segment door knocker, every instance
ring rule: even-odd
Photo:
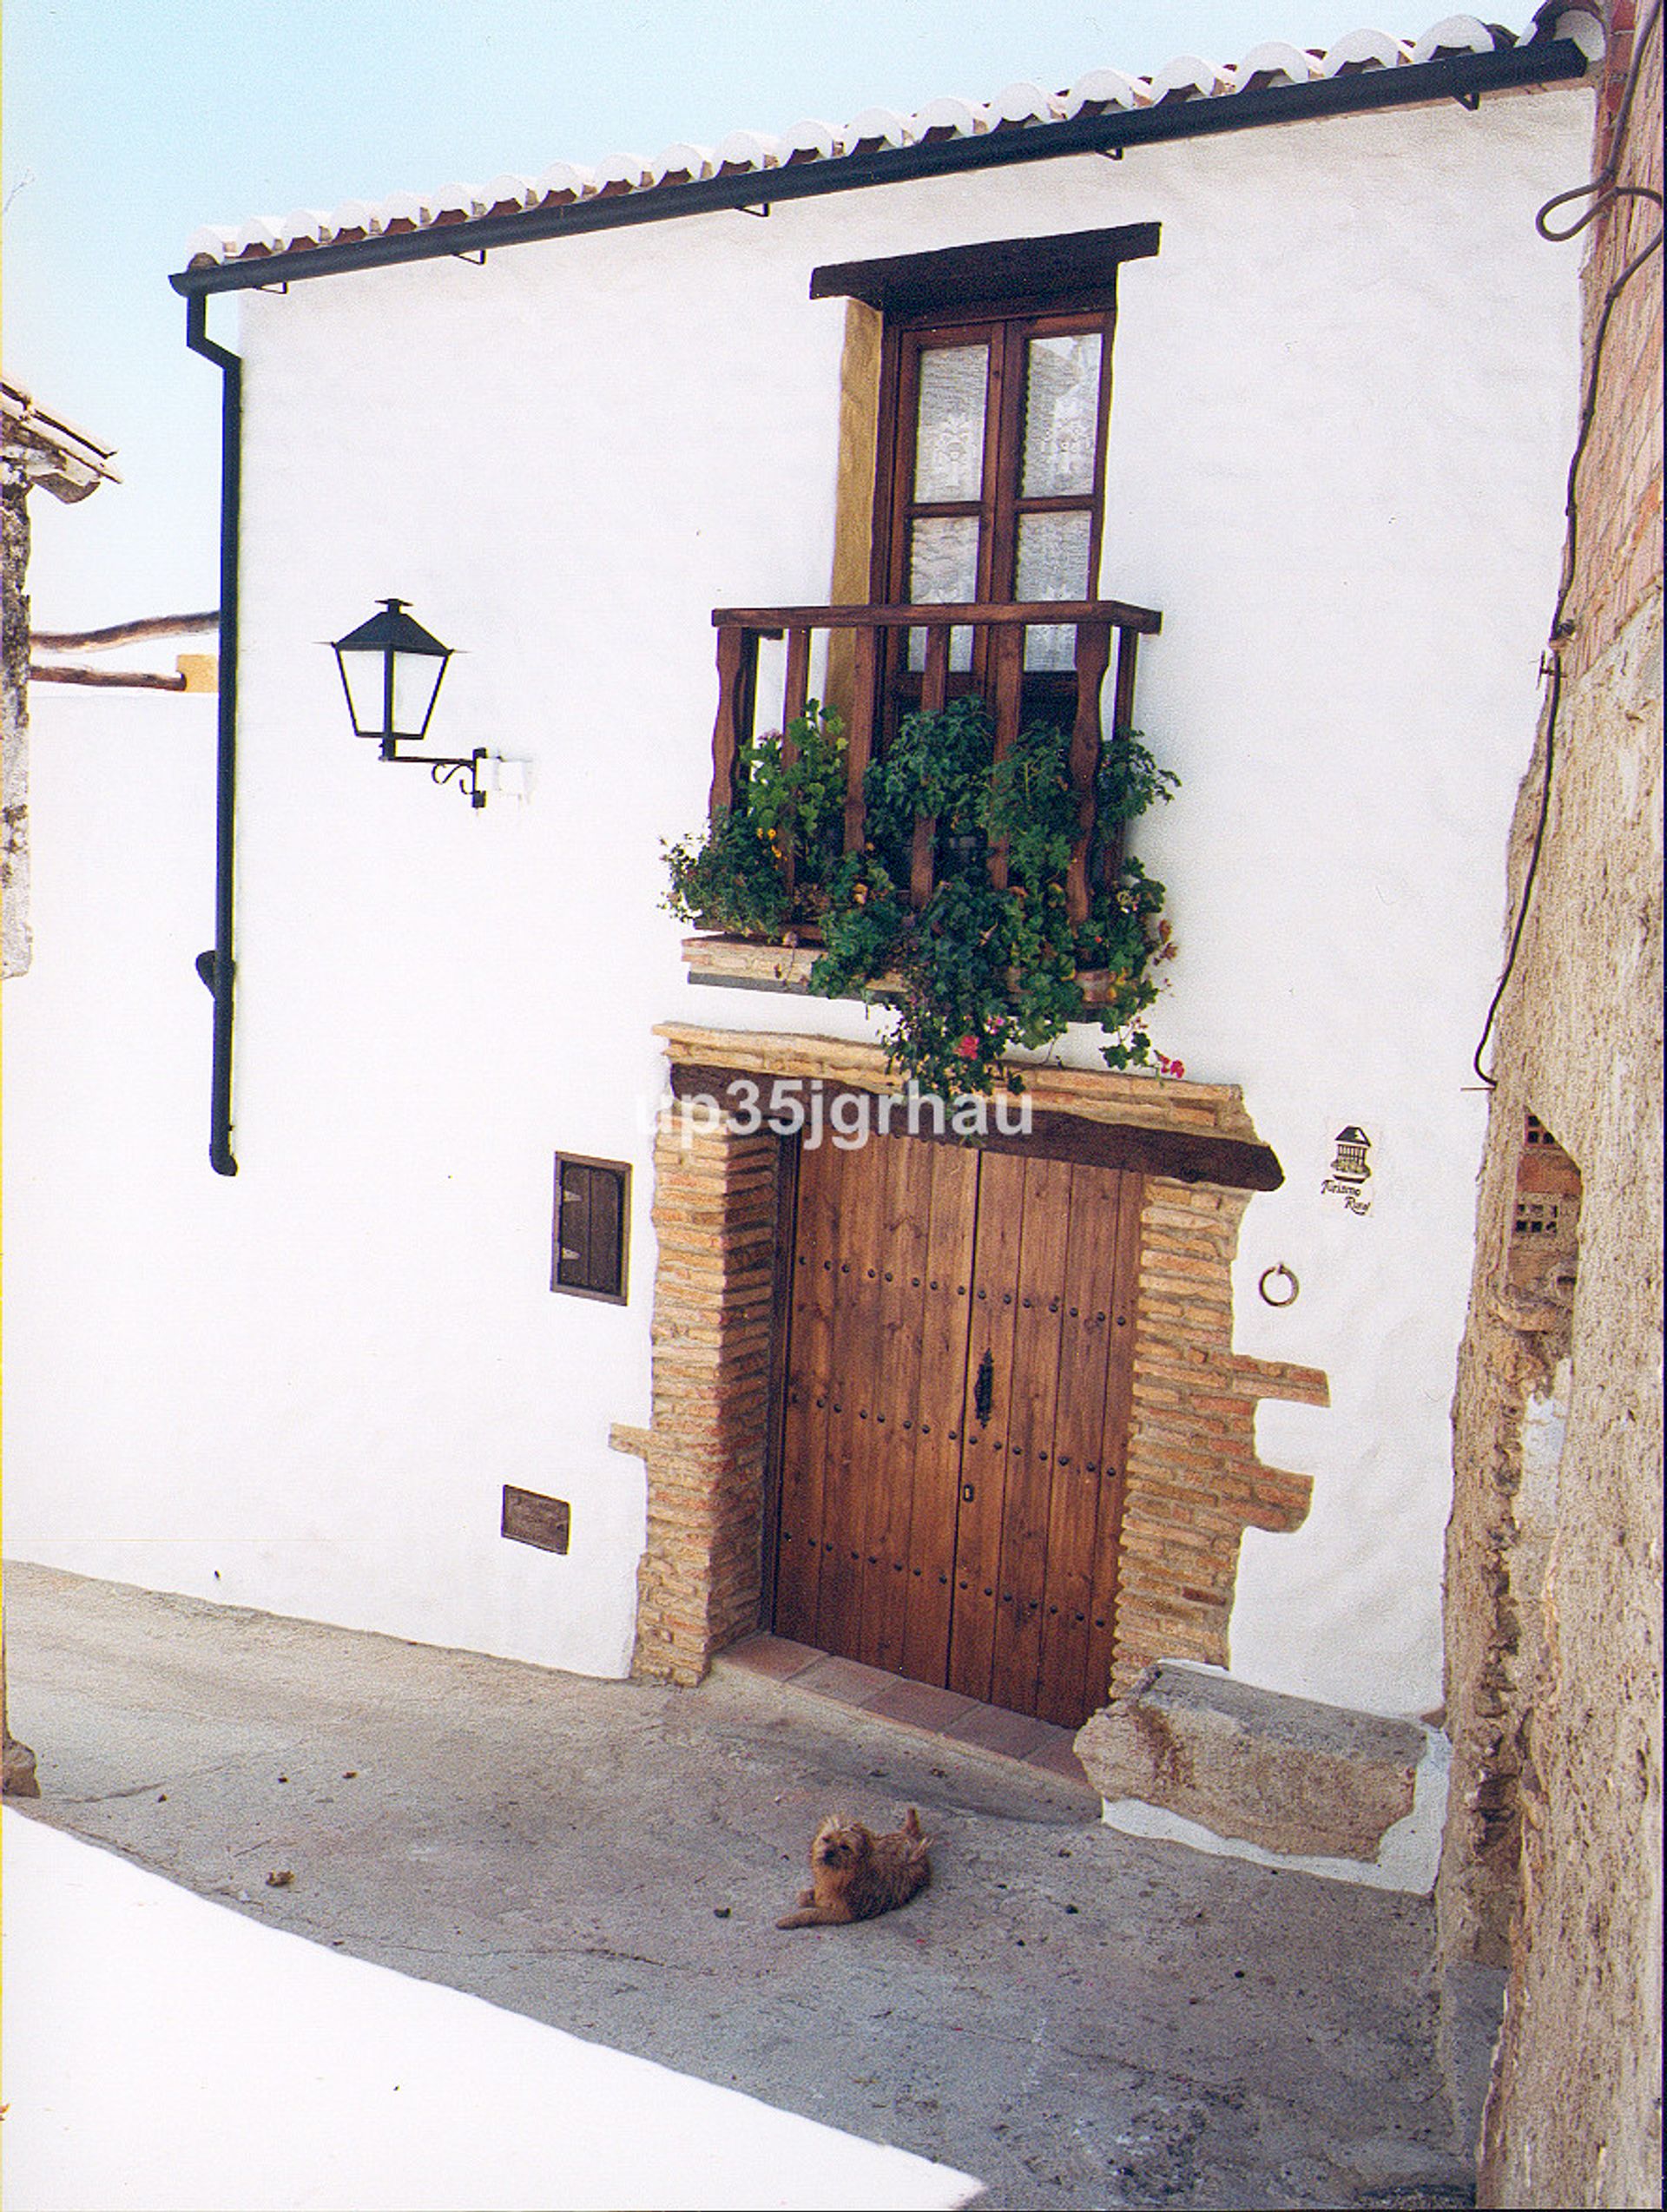
[[[1262,1273],[1259,1283],[1260,1294],[1265,1302],[1275,1308],[1284,1308],[1295,1303],[1300,1293],[1300,1284],[1295,1274],[1282,1263],[1277,1263]],[[1288,1287],[1283,1294],[1275,1295],[1270,1286],[1280,1280]]]
[[[993,1358],[987,1349],[981,1359],[976,1379],[974,1395],[974,1409],[980,1426],[987,1425],[992,1410],[993,1391]]]

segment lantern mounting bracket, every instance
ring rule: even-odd
[[[417,766],[429,769],[432,781],[438,787],[458,779],[458,788],[467,797],[472,808],[482,809],[486,804],[487,793],[481,779],[482,764],[490,757],[486,747],[477,748],[467,757],[449,757],[398,753],[392,743],[384,743],[379,758],[399,764]]]

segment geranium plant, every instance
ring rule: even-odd
[[[896,1010],[888,1058],[923,1090],[948,1096],[1023,1084],[1004,1057],[1011,1045],[1043,1049],[1073,1023],[1094,1019],[1108,1035],[1102,1056],[1114,1068],[1150,1063],[1152,1045],[1138,1019],[1158,995],[1152,971],[1174,951],[1162,885],[1120,851],[1123,826],[1178,787],[1135,731],[1120,731],[1104,751],[1088,874],[1092,889],[1087,917],[1073,925],[1064,890],[1078,813],[1069,772],[1069,734],[1049,721],[1028,725],[997,762],[988,709],[971,695],[905,717],[891,746],[864,777],[866,841],[860,852],[840,852],[845,784],[844,738],[837,716],[812,702],[787,734],[758,738],[743,753],[734,807],[715,818],[703,840],[669,847],[671,911],[702,928],[776,938],[794,925],[818,925],[825,948],[810,973],[810,989],[824,997],[884,997]],[[918,910],[908,896],[916,822],[935,822],[933,890]],[[1087,970],[1104,975],[1104,1002],[1089,1008],[1079,976]],[[1005,883],[992,882],[992,849],[1005,853]],[[793,855],[792,894],[783,865]]]

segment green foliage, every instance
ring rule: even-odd
[[[1010,879],[1035,890],[1065,872],[1077,829],[1078,805],[1069,778],[1069,734],[1054,725],[1044,723],[1026,727],[990,774],[984,819],[991,840],[1006,839]]]
[[[1097,816],[1101,824],[1125,823],[1137,818],[1158,801],[1170,801],[1181,781],[1173,771],[1159,767],[1137,730],[1119,729],[1104,748],[1097,785]]]
[[[981,826],[992,754],[992,734],[987,713],[980,699],[968,694],[934,711],[918,711],[904,718],[884,758],[871,764],[866,774],[864,792],[870,839],[880,845],[909,846],[917,816],[937,819],[940,835],[965,834]]]
[[[840,865],[846,781],[844,728],[839,714],[812,700],[786,731],[761,734],[743,747],[738,764],[735,807],[717,813],[702,839],[682,840],[664,849],[671,883],[665,905],[679,918],[697,927],[742,937],[774,938],[794,922],[815,917],[826,904],[826,881]],[[788,898],[782,866],[790,850],[795,860],[795,891]]]
[[[771,844],[743,809],[720,810],[702,839],[684,839],[665,848],[670,885],[665,904],[678,918],[697,927],[746,936],[770,937],[788,924],[788,901]]]
[[[739,778],[748,813],[780,857],[785,858],[789,842],[809,884],[819,884],[839,856],[846,790],[846,741],[842,720],[836,712],[811,699],[803,714],[789,722],[786,733],[769,733],[754,739],[741,750]]]
[[[1070,733],[1049,722],[1028,725],[998,763],[987,708],[971,695],[906,717],[885,757],[869,767],[864,781],[866,841],[861,853],[840,853],[846,780],[845,741],[838,716],[812,702],[788,731],[798,757],[789,761],[780,734],[759,738],[744,752],[735,811],[716,817],[704,841],[669,847],[672,911],[699,925],[741,935],[778,935],[793,922],[817,922],[825,949],[811,971],[810,989],[829,997],[884,996],[896,1009],[888,1057],[923,1090],[948,1096],[1023,1084],[1004,1059],[1010,1046],[1044,1049],[1071,1023],[1097,1018],[1108,1037],[1102,1057],[1114,1068],[1143,1064],[1152,1057],[1150,1037],[1136,1024],[1158,995],[1151,971],[1173,954],[1163,887],[1132,859],[1117,860],[1123,826],[1178,787],[1133,731],[1120,732],[1102,760],[1090,878],[1099,885],[1084,923],[1072,927],[1064,888],[1079,811],[1069,771]],[[937,820],[934,890],[918,911],[907,897],[914,826],[922,816]],[[989,850],[1005,842],[1008,883],[999,889],[989,881]],[[1104,1004],[1088,1008],[1080,972],[1104,973]],[[795,859],[794,895],[789,902],[779,866],[790,849]]]
[[[825,951],[811,971],[810,989],[827,997],[866,996],[871,981],[891,970],[907,912],[889,872],[869,853],[847,855],[829,885],[823,931]]]

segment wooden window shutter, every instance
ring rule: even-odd
[[[626,1303],[629,1169],[625,1163],[558,1154],[556,1160],[552,1289],[612,1302]]]

